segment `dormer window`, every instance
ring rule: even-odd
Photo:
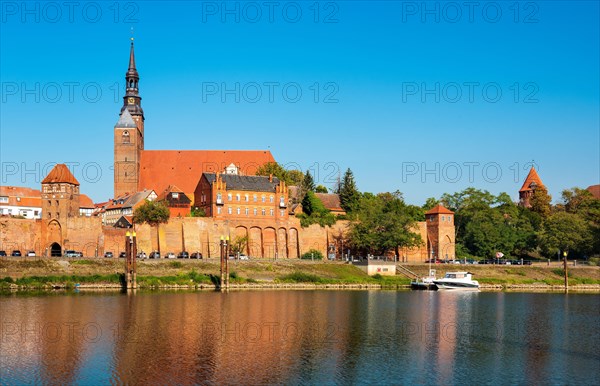
[[[175,192],[172,193],[172,198],[174,199],[178,199],[179,197],[179,193]]]
[[[122,143],[130,143],[130,135],[128,131],[124,131],[122,135]]]

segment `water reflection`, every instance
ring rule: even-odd
[[[600,379],[600,356],[597,351],[600,340],[600,297],[596,295],[493,293],[352,291],[259,291],[220,293],[189,293],[85,294],[29,297],[20,295],[0,297],[1,354],[0,379],[7,384],[37,383],[48,384],[90,383],[137,384],[250,384],[415,383],[419,384],[494,383],[589,383],[589,379]]]

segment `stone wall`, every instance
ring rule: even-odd
[[[311,249],[319,250],[326,256],[330,245],[335,244],[338,254],[348,226],[348,221],[338,221],[334,226],[323,228],[318,225],[302,228],[298,219],[293,217],[285,221],[272,222],[267,220],[237,221],[231,220],[218,220],[211,218],[172,218],[169,223],[154,227],[139,224],[136,228],[138,251],[147,253],[159,250],[162,256],[169,252],[177,254],[184,250],[190,253],[201,252],[204,257],[219,257],[219,242],[222,235],[231,239],[247,236],[249,241],[245,253],[251,257],[284,258],[297,258]],[[99,218],[78,217],[68,219],[65,224],[60,224],[55,221],[5,218],[0,219],[0,249],[9,252],[16,248],[24,252],[34,250],[38,256],[49,256],[50,246],[54,243],[59,243],[63,251],[69,249],[83,252],[86,257],[101,256],[107,251],[113,252],[115,256],[124,251],[126,230],[102,226]],[[400,249],[398,261],[411,262],[423,262],[428,258],[427,227],[426,222],[419,222],[415,230],[422,236],[423,244],[420,248]]]

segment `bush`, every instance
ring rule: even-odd
[[[321,283],[322,279],[315,275],[297,271],[293,273],[286,275],[280,278],[283,282],[304,283]]]
[[[380,280],[384,277],[380,274],[378,273],[372,276],[372,278],[376,280]]]
[[[173,268],[182,268],[183,266],[184,265],[180,262],[176,261],[172,262],[171,261],[169,265]]]
[[[315,249],[311,249],[306,253],[301,256],[301,259],[308,260],[313,260],[311,259],[317,260],[321,260],[324,258],[323,254],[319,251]]]

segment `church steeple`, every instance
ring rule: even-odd
[[[130,114],[134,117],[139,117],[143,122],[144,118],[144,113],[141,104],[141,98],[139,95],[139,75],[137,71],[135,63],[134,44],[133,38],[131,38],[131,42],[129,62],[129,66],[126,75],[126,93],[124,97],[124,104],[121,110],[121,114],[126,109],[128,109]]]

